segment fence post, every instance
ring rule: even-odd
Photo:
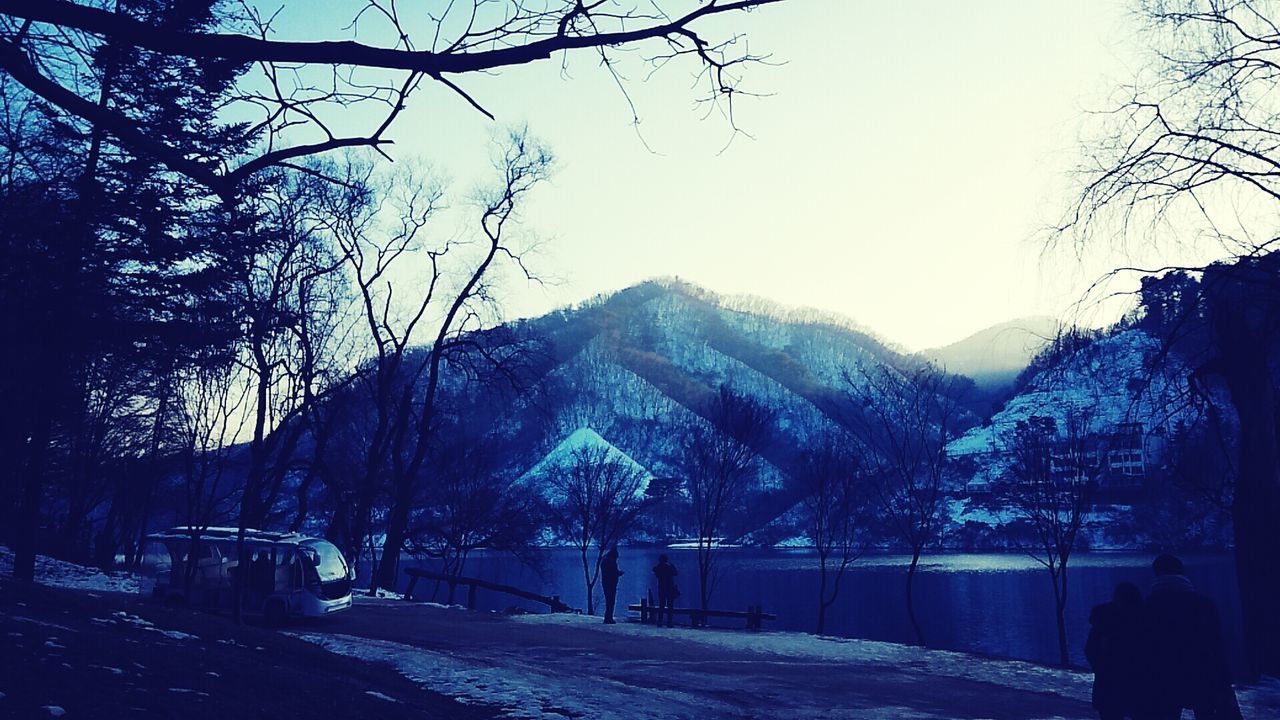
[[[468,610],[475,610],[476,606],[477,586],[473,583],[469,585],[468,596]]]

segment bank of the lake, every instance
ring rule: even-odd
[[[1027,554],[926,554],[915,582],[915,604],[929,647],[1046,663],[1056,662],[1058,654],[1051,585],[1045,569]],[[815,553],[804,549],[729,548],[719,552],[714,582],[714,606],[731,610],[758,604],[779,616],[772,629],[809,633],[816,626],[818,573]],[[828,611],[828,635],[902,643],[915,641],[904,607],[906,555],[875,554],[862,557],[849,569],[836,604]],[[1067,622],[1073,664],[1084,667],[1083,648],[1091,606],[1108,600],[1117,582],[1130,581],[1144,588],[1151,583],[1150,555],[1137,553],[1079,553],[1069,563]],[[464,574],[559,597],[574,607],[586,608],[581,562],[575,550],[559,548],[536,553],[533,566],[503,553],[477,552],[468,561]],[[695,602],[697,583],[696,551],[653,547],[623,547],[620,558],[619,604],[638,601],[654,588],[651,570],[659,554],[667,553],[680,570],[681,604]],[[1227,553],[1186,556],[1188,574],[1197,587],[1214,599],[1222,614],[1234,663],[1243,664],[1243,649],[1233,560]],[[539,612],[546,609],[505,595],[483,592],[477,594],[478,609],[501,610],[513,607]],[[447,588],[419,584],[418,593],[442,603],[447,597]],[[406,557],[402,565],[435,568],[431,561]]]

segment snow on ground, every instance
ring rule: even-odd
[[[526,719],[589,717],[604,720],[655,720],[677,717],[717,717],[738,716],[733,707],[696,688],[682,687],[677,676],[670,676],[658,687],[623,681],[598,672],[566,672],[566,665],[533,661],[514,646],[509,653],[488,651],[473,656],[457,647],[436,649],[401,642],[339,634],[300,633],[296,636],[342,655],[392,666],[403,676],[434,690],[469,701],[507,708],[503,717]],[[874,641],[778,632],[754,633],[674,628],[663,630],[663,637],[707,647],[706,657],[733,658],[727,662],[805,666],[827,664],[932,678],[987,684],[1022,692],[1048,694],[1088,703],[1092,681],[1091,673]],[[621,623],[603,631],[597,617],[565,614],[531,614],[511,618],[510,622],[543,626],[599,630],[605,643],[654,637],[654,628],[636,623]],[[1280,707],[1280,679],[1237,690],[1246,717],[1262,717]],[[860,708],[858,718],[939,718],[905,707]],[[584,647],[584,660],[595,653]]]
[[[1035,691],[1046,691],[1068,696],[1089,697],[1092,674],[1048,667],[1020,661],[987,659],[964,653],[934,650],[885,642],[787,632],[768,633],[714,632],[689,628],[671,628],[666,631],[683,640],[737,653],[771,655],[784,659],[903,666],[909,665],[933,675],[992,682],[1003,686]],[[598,624],[595,617],[563,614],[518,616],[514,621],[548,624]],[[637,636],[652,636],[653,627],[636,623],[625,623],[615,626],[614,631]]]
[[[300,634],[301,638],[341,655],[392,665],[404,676],[434,690],[467,700],[507,707],[506,717],[536,719],[586,716],[603,720],[656,720],[673,717],[697,717],[701,706],[709,716],[720,716],[727,708],[706,707],[707,699],[669,685],[658,692],[596,676],[569,675],[530,664],[516,666],[486,657],[484,663],[401,643],[342,635]],[[888,643],[813,636],[795,633],[743,633],[676,628],[664,630],[665,636],[768,662],[821,662],[882,665],[891,668],[910,667],[917,672],[992,683],[1008,687],[1088,699],[1092,675],[1054,669],[1017,661],[988,660],[960,653],[933,651]],[[599,618],[571,614],[530,615],[513,617],[514,622],[599,628]],[[933,718],[905,707],[868,708],[863,718]],[[653,627],[632,623],[619,623],[608,632],[626,636],[653,637]]]
[[[118,623],[132,625],[141,629],[158,633],[170,639],[178,641],[199,640],[198,636],[174,630],[164,630],[157,627],[152,623],[142,618],[123,611],[115,611],[110,618],[92,618],[91,622],[99,624],[114,624]]]
[[[37,556],[35,575],[39,584],[70,589],[108,592],[139,593],[139,580],[129,572],[104,572],[98,569],[58,560],[44,556]],[[11,575],[14,561],[14,554],[8,547],[0,546],[0,575]]]
[[[363,660],[391,665],[402,675],[431,689],[466,701],[486,703],[508,707],[507,717],[537,719],[568,714],[557,710],[569,709],[586,717],[595,717],[605,720],[616,716],[603,707],[584,707],[585,703],[574,703],[574,708],[564,708],[569,698],[579,696],[579,688],[569,689],[565,685],[579,685],[583,679],[567,677],[554,678],[541,674],[531,667],[519,676],[506,666],[478,667],[473,663],[444,654],[401,643],[342,635],[301,634],[297,636],[335,653]],[[648,716],[633,715],[639,720]]]

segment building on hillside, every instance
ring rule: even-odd
[[[1108,431],[1092,432],[1085,438],[1082,447],[1072,448],[1066,438],[1058,438],[1051,449],[1050,470],[1057,479],[1065,479],[1074,474],[1096,481],[1100,489],[1126,490],[1138,488],[1163,462],[1166,443],[1164,430],[1161,426],[1148,433],[1141,422],[1123,422]],[[989,444],[967,444],[955,450],[950,454],[966,491],[969,495],[991,493],[1011,473],[1012,459],[1010,450],[997,441],[993,432]],[[1082,453],[1081,457],[1071,457],[1077,453]]]

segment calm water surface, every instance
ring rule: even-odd
[[[1012,554],[961,554],[923,557],[915,582],[915,606],[928,646],[1051,663],[1058,657],[1052,589],[1047,571],[1028,556]],[[724,549],[720,554],[712,607],[743,610],[757,604],[779,617],[767,628],[811,632],[816,626],[818,574],[816,554],[808,550]],[[897,642],[912,642],[914,638],[904,606],[906,556],[879,555],[861,558],[846,574],[838,600],[827,613],[828,634]],[[1108,600],[1116,584],[1127,579],[1145,590],[1151,582],[1150,554],[1080,554],[1070,561],[1067,626],[1072,662],[1084,666],[1083,648],[1089,627],[1087,619],[1091,606]],[[542,552],[539,567],[526,566],[506,554],[478,553],[469,560],[464,574],[560,597],[568,604],[586,609],[581,563],[574,550],[554,549]],[[621,549],[619,605],[636,602],[655,586],[651,570],[660,553],[667,553],[680,572],[681,606],[697,603],[696,551],[645,547]],[[1243,656],[1235,575],[1230,555],[1185,556],[1189,579],[1217,602],[1237,669]],[[477,596],[479,609],[502,610],[513,606],[544,613],[546,607],[482,589]],[[434,584],[420,582],[416,594],[430,600]],[[406,558],[405,565],[438,570],[432,563]],[[447,591],[441,587],[434,599],[444,602]],[[454,600],[465,603],[464,590]],[[741,625],[735,621],[722,621],[727,626]]]

